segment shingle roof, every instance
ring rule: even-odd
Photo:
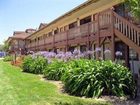
[[[39,28],[40,29],[48,25],[46,24],[48,23],[40,23]]]
[[[22,32],[22,33],[15,34],[9,38],[20,39],[24,39],[30,35],[31,33]]]

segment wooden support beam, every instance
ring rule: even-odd
[[[100,47],[100,20],[99,19],[100,13],[98,13],[97,16],[97,46],[95,47]],[[100,55],[100,52],[97,52],[97,57],[95,58],[99,59]]]
[[[125,43],[125,66],[129,68],[130,67],[129,62],[129,48]]]
[[[115,61],[115,41],[114,28],[114,16],[112,11],[111,14],[111,24],[112,22],[111,27],[111,49],[112,61]]]
[[[66,31],[66,51],[68,51],[68,31]]]

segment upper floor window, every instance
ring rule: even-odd
[[[58,29],[56,29],[55,31],[54,29],[54,34],[58,34]]]
[[[69,27],[67,25],[65,26],[64,27],[64,31],[67,31]]]
[[[89,16],[85,18],[80,20],[80,25],[81,25],[91,22],[91,16]]]
[[[69,24],[69,29],[77,27],[77,22],[72,22],[74,23]]]
[[[40,37],[38,37],[38,40],[40,40]]]
[[[52,32],[50,32],[49,31],[48,36],[51,36],[52,34]]]
[[[63,32],[63,27],[61,27],[60,30],[60,32]]]
[[[95,15],[92,15],[92,21],[95,21],[96,19]]]

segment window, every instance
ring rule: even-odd
[[[60,30],[60,32],[63,32],[63,27],[61,27]]]
[[[80,48],[80,50],[82,53],[86,51],[87,46],[85,45],[81,45]]]
[[[94,20],[95,22],[96,17],[95,19],[95,15],[92,15],[93,22]]]
[[[68,30],[68,26],[64,26],[64,31],[67,31]]]
[[[40,40],[40,37],[38,37],[38,40]]]
[[[51,36],[52,34],[52,32],[50,32],[49,31],[48,36]]]
[[[75,46],[71,46],[73,47],[69,47],[68,51],[72,52],[72,54],[75,48]]]
[[[129,50],[129,60],[134,60],[138,61],[139,60],[138,55],[131,47]]]
[[[54,34],[58,34],[58,29],[56,29],[55,31],[54,29]]]
[[[77,22],[77,21],[70,24],[69,25],[69,29],[77,27]]]
[[[89,16],[85,18],[80,20],[80,25],[81,25],[91,22],[91,16]]]

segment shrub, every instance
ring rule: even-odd
[[[34,61],[31,56],[26,56],[23,61],[22,67],[24,72],[31,72],[32,66]]]
[[[47,64],[47,60],[41,56],[37,56],[36,58],[32,58],[31,56],[27,56],[27,58],[26,56],[23,62],[23,71],[36,74],[40,74],[44,72],[43,71],[45,68]]]
[[[98,97],[102,95],[114,95],[118,96],[133,95],[135,91],[135,87],[132,76],[131,72],[126,68],[120,65],[112,63],[111,61],[104,61],[98,62],[100,61],[95,61],[89,60],[82,59],[78,60],[74,60],[69,62],[67,66],[66,71],[62,79],[64,83],[66,91],[73,95],[91,97]]]
[[[43,73],[46,78],[47,76],[47,79],[52,80],[60,80],[65,71],[65,62],[56,60],[53,60],[46,68]]]
[[[14,60],[13,59],[13,57],[9,55],[10,56],[5,56],[3,60],[4,61],[6,62]]]

